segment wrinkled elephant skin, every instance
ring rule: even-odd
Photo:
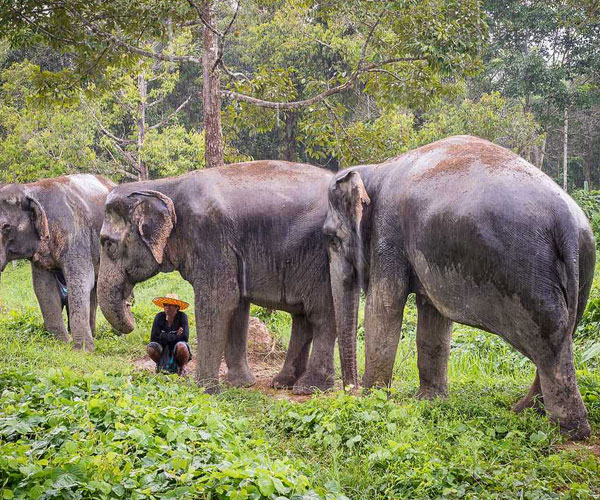
[[[363,382],[366,387],[390,384],[407,294],[416,293],[418,313],[417,340],[420,395],[427,398],[447,395],[446,375],[453,321],[476,327],[499,335],[534,362],[538,374],[530,392],[515,408],[522,409],[543,403],[551,418],[559,423],[563,432],[577,440],[590,434],[587,413],[576,382],[572,349],[572,334],[584,311],[592,281],[595,261],[594,238],[587,219],[573,200],[544,173],[508,150],[476,137],[456,136],[430,144],[382,164],[354,167],[336,174],[330,186],[328,215],[323,229],[329,240],[331,276],[344,279],[346,291],[361,279],[367,294],[365,315],[366,363]],[[342,361],[350,377],[344,384],[356,384],[354,336],[352,325],[358,303],[336,283],[332,281]]]
[[[283,369],[273,380],[274,387],[292,387],[296,393],[309,393],[315,388],[323,390],[332,387],[334,375],[333,352],[335,341],[335,327],[326,244],[321,230],[327,211],[327,189],[333,174],[325,170],[307,165],[270,161],[258,161],[193,172],[180,177],[121,185],[108,196],[101,236],[102,248],[98,290],[100,306],[105,316],[115,328],[126,332],[134,328],[134,319],[125,302],[134,285],[160,272],[178,271],[194,287],[197,336],[197,381],[209,391],[218,391],[218,368],[224,354],[228,367],[227,381],[234,386],[252,386],[255,378],[248,368],[246,346],[250,302],[290,312],[293,318],[291,339]]]
[[[55,273],[61,271],[68,287],[69,320],[75,349],[94,350],[93,337],[97,307],[96,292],[96,281],[100,258],[99,236],[103,218],[105,199],[115,185],[98,176],[86,174],[76,174],[25,184],[8,184],[0,188],[0,270],[4,269],[7,262],[17,259],[27,259],[31,260],[33,285],[43,316],[45,328],[61,340],[68,341],[68,336],[63,320],[60,290]]]

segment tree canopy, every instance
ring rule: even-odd
[[[567,157],[569,184],[600,183],[598,130],[599,21],[592,2],[492,2],[444,0],[335,1],[285,0],[208,1],[116,0],[68,1],[51,2],[6,1],[0,9],[0,22],[5,28],[0,53],[3,104],[0,116],[0,167],[4,181],[81,170],[103,172],[121,179],[172,175],[196,168],[249,159],[278,158],[303,161],[335,169],[363,162],[381,161],[423,143],[454,133],[472,133],[509,147],[561,180]],[[54,151],[62,136],[71,135],[57,155]],[[48,130],[57,130],[51,139],[40,140]]]

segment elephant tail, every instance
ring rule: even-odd
[[[569,224],[565,227],[559,233],[556,243],[557,253],[561,266],[561,286],[568,312],[568,331],[573,334],[583,315],[592,285],[596,255],[593,234],[590,228],[581,228]]]
[[[593,234],[590,228],[590,231],[581,231],[579,235],[579,260],[578,277],[579,281],[578,294],[577,309],[573,332],[579,323],[583,315],[588,299],[592,285],[594,274],[596,255],[596,248]]]

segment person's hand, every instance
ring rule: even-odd
[[[183,327],[179,327],[178,331],[177,329],[177,334],[178,336],[183,335],[184,330]]]

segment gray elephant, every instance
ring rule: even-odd
[[[271,161],[258,161],[193,172],[179,177],[121,185],[109,195],[101,234],[102,250],[98,287],[100,307],[108,321],[117,329],[125,333],[132,331],[135,325],[128,300],[135,284],[161,272],[177,270],[194,288],[197,337],[197,382],[211,392],[219,391],[218,372],[223,353],[228,366],[227,382],[235,386],[249,386],[255,382],[247,363],[246,342],[250,303],[290,312],[293,318],[291,341],[283,368],[273,381],[275,387],[293,387],[294,393],[309,393],[315,388],[323,390],[332,387],[334,376],[333,353],[335,341],[335,324],[328,269],[328,258],[322,227],[327,211],[327,190],[332,173],[308,165]]]
[[[537,368],[536,379],[528,395],[517,406],[517,410],[533,405],[540,396],[551,418],[574,439],[582,439],[590,434],[587,413],[576,382],[571,338],[585,307],[592,281],[595,261],[594,239],[588,221],[575,202],[544,173],[510,151],[479,138],[458,135],[423,147],[381,164],[353,167],[337,174],[329,187],[329,209],[324,231],[329,240],[332,285],[345,384],[357,384],[355,344],[358,290],[362,283],[367,293],[365,316],[366,362],[363,382],[366,387],[390,384],[407,294],[416,293],[418,313],[417,340],[420,395],[428,398],[447,395],[447,369],[453,320],[497,334],[533,361]]]
[[[75,349],[94,350],[93,336],[97,308],[96,283],[100,257],[99,233],[102,223],[106,196],[115,185],[99,176],[87,174],[78,174],[59,177],[26,184],[10,184],[0,187],[0,271],[4,270],[7,262],[17,259],[29,259],[31,263],[33,284],[43,317],[45,328],[58,338],[65,341],[69,339],[62,315],[63,297],[60,281],[65,281],[68,291],[69,321]]]

